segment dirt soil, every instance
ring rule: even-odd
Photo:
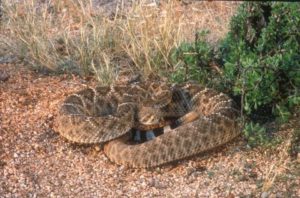
[[[271,149],[250,149],[244,139],[240,137],[225,146],[215,149],[214,151],[152,169],[129,169],[110,162],[103,152],[101,145],[80,145],[69,142],[53,130],[53,123],[58,113],[61,102],[70,94],[87,86],[94,86],[97,82],[72,75],[52,75],[33,72],[27,66],[17,63],[10,57],[5,57],[0,56],[0,197],[225,197],[229,198],[238,197],[300,197],[300,154],[293,159],[287,154],[287,149],[292,132],[295,128],[292,122],[282,127],[278,134],[282,139],[282,143]],[[201,22],[189,22],[199,27],[209,26],[212,31],[211,41],[213,41],[228,30],[221,28],[225,18],[219,18],[220,23],[214,22],[215,10],[201,6],[199,1],[199,6],[192,9],[190,18],[197,19]],[[202,20],[194,14],[201,13],[201,8],[209,11],[207,20]],[[226,12],[226,3],[224,8],[219,6],[219,10]],[[11,62],[6,64],[1,64],[1,62]]]
[[[0,82],[0,142],[0,197],[141,197],[256,197],[260,195],[274,197],[300,197],[299,185],[300,185],[299,161],[291,163],[288,157],[280,151],[285,149],[280,147],[272,152],[248,149],[243,138],[238,138],[228,145],[209,153],[196,156],[182,161],[151,169],[130,169],[114,164],[107,159],[99,145],[84,145],[72,144],[60,136],[52,129],[53,121],[57,115],[60,104],[67,95],[77,90],[84,88],[86,84],[93,86],[96,82],[88,82],[81,78],[70,75],[51,76],[36,73],[19,64],[1,64],[0,71],[9,74],[8,80]],[[269,181],[272,185],[269,191],[263,191]],[[274,174],[280,175],[275,181],[271,181]],[[286,129],[282,134],[290,134],[291,129]]]

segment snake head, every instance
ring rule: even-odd
[[[144,100],[144,105],[148,107],[159,108],[161,108],[167,105],[171,102],[172,98],[172,93],[169,87],[166,83],[162,82],[151,82],[149,85],[148,91],[148,95],[145,101]]]

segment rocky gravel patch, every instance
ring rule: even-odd
[[[53,121],[58,113],[59,105],[68,94],[83,88],[85,83],[93,87],[96,82],[89,82],[76,76],[68,75],[54,76],[44,75],[32,72],[20,65],[2,64],[0,70],[8,73],[10,77],[6,82],[0,82],[0,171],[0,197],[129,197],[259,197],[300,197],[299,187],[300,180],[293,168],[296,164],[289,166],[288,158],[281,161],[278,152],[265,154],[260,150],[249,150],[241,137],[228,144],[214,151],[160,167],[149,169],[129,169],[125,167],[116,165],[109,161],[104,154],[100,145],[80,145],[71,143],[61,137],[52,128]],[[279,173],[281,177],[279,181],[274,183],[268,191],[263,192],[263,185],[267,181],[270,168],[279,163],[289,169]]]

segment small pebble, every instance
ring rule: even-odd
[[[268,198],[269,197],[269,193],[268,192],[264,192],[261,194],[261,198]]]

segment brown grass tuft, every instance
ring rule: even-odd
[[[75,72],[83,75],[94,74],[101,83],[110,83],[115,79],[120,66],[120,60],[125,58],[133,62],[133,66],[146,74],[156,72],[162,74],[173,70],[173,66],[170,62],[170,54],[182,41],[193,39],[193,34],[200,29],[212,29],[210,39],[218,37],[225,32],[230,17],[234,12],[236,3],[222,2],[218,3],[206,2],[185,5],[178,1],[161,1],[161,5],[140,1],[127,8],[117,7],[114,17],[110,17],[106,14],[94,8],[90,0],[74,0],[51,1],[47,3],[41,3],[37,0],[31,0],[14,3],[8,0],[3,0],[4,22],[1,27],[9,32],[0,39],[10,51],[36,69],[45,68],[55,71]]]

